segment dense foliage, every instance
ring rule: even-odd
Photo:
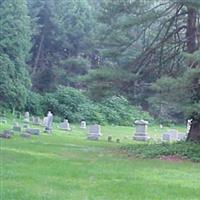
[[[144,144],[139,144],[122,146],[121,149],[126,151],[129,155],[145,158],[161,158],[164,156],[178,156],[184,159],[189,159],[193,161],[200,162],[200,145],[188,142],[187,143],[183,142],[180,142],[176,143],[171,143],[173,144],[168,143],[152,144],[154,143]]]
[[[199,60],[200,33],[199,17],[200,5],[199,0],[186,1],[182,0],[162,0],[158,1],[128,0],[119,1],[107,0],[12,0],[0,0],[0,24],[1,28],[0,55],[0,106],[23,111],[27,109],[37,114],[51,110],[56,114],[69,118],[73,121],[85,118],[91,121],[107,122],[117,124],[130,124],[134,117],[147,118],[146,113],[142,114],[138,111],[138,107],[148,112],[161,122],[182,122],[191,117],[194,123],[191,130],[195,136],[192,140],[200,140],[200,122],[199,101],[200,97]],[[134,109],[128,109],[130,105]],[[80,90],[85,91],[80,94]]]
[[[67,118],[71,122],[79,123],[82,120],[86,120],[87,122],[104,124],[108,123],[120,125],[133,125],[134,120],[142,118],[148,120],[152,121],[153,120],[148,113],[143,111],[139,108],[130,105],[128,101],[124,97],[120,97],[114,96],[106,99],[100,103],[96,103],[87,98],[81,91],[76,90],[72,88],[68,88],[61,86],[53,93],[48,93],[43,96],[36,94],[38,93],[31,92],[27,102],[26,110],[27,110],[34,114],[42,115],[50,110],[52,111],[54,115],[58,116],[62,119]]]

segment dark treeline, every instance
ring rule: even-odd
[[[56,114],[65,115],[69,117],[71,113],[61,113],[66,109],[73,113],[73,108],[65,105],[70,103],[70,93],[74,98],[74,94],[83,99],[88,98],[83,102],[88,102],[82,117],[89,114],[85,111],[90,110],[95,119],[99,121],[105,117],[108,122],[117,123],[123,119],[123,115],[116,120],[110,118],[119,114],[120,108],[125,113],[132,109],[136,109],[139,113],[141,108],[149,113],[157,120],[161,122],[183,122],[191,117],[193,121],[188,139],[200,140],[200,69],[199,65],[200,57],[199,45],[200,41],[200,29],[199,18],[200,4],[199,0],[162,0],[158,1],[132,0],[10,0],[0,0],[0,95],[0,107],[19,110],[29,110],[36,114],[46,111],[47,107],[52,109]],[[111,113],[109,117],[105,115],[99,117],[106,108]],[[116,109],[112,114],[112,106]]]

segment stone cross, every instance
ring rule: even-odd
[[[92,125],[89,127],[89,131],[88,138],[90,140],[98,140],[101,135],[101,129],[100,125],[94,124],[96,125]]]
[[[141,141],[147,141],[150,137],[148,136],[147,129],[147,125],[149,124],[148,121],[141,120],[137,120],[133,123],[136,125],[136,131],[134,136],[133,137],[134,140]]]

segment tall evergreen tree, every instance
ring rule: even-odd
[[[26,98],[26,94],[27,89],[30,85],[30,82],[28,74],[28,70],[26,62],[29,55],[29,51],[31,46],[30,39],[30,19],[28,15],[28,12],[26,0],[1,0],[0,3],[0,73],[0,104],[7,107],[12,108],[20,109],[24,106]]]

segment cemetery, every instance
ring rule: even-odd
[[[200,200],[200,0],[62,0],[0,0],[0,200]]]
[[[31,121],[31,114],[27,113],[21,115],[21,120],[12,118],[6,118],[7,123],[2,123],[0,127],[1,155],[1,161],[4,171],[2,175],[4,189],[1,192],[2,198],[11,199],[14,195],[16,200],[24,198],[27,199],[40,199],[46,197],[53,200],[54,198],[75,200],[85,198],[88,196],[92,199],[98,198],[109,199],[131,199],[133,195],[137,199],[142,199],[148,196],[148,199],[156,199],[158,196],[162,199],[172,198],[183,199],[186,197],[193,198],[200,194],[199,190],[194,190],[192,186],[189,191],[182,188],[195,183],[196,188],[200,187],[198,180],[200,176],[199,168],[199,164],[194,164],[186,158],[178,159],[180,158],[175,156],[167,157],[159,156],[159,150],[158,146],[163,144],[170,145],[168,148],[172,148],[177,142],[186,138],[187,126],[178,126],[168,127],[157,125],[152,125],[144,120],[136,120],[132,126],[115,126],[92,124],[81,121],[75,124],[69,124],[67,119],[59,123],[53,121],[54,117],[50,110],[44,119],[45,123],[41,120],[36,120],[41,123],[35,123],[34,119],[38,119],[42,117],[33,117]],[[146,159],[136,158],[130,154],[131,150],[136,155],[145,151],[142,144],[149,144],[152,150],[143,154],[148,158]],[[154,152],[158,157],[154,159],[150,159]],[[188,178],[188,170],[192,168],[190,175]],[[17,179],[10,175],[13,171]],[[176,184],[174,176],[179,177]],[[142,187],[149,187],[144,191]],[[28,127],[24,127],[24,122]],[[16,189],[11,191],[11,187]]]

